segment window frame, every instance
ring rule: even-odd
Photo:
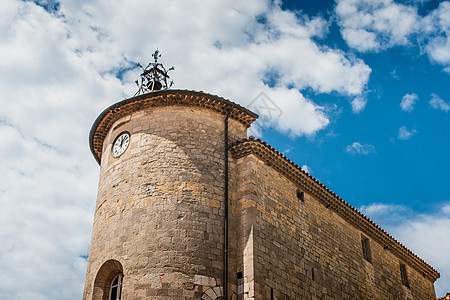
[[[111,281],[108,297],[108,300],[121,300],[122,289],[123,281],[123,275],[124,274],[120,273],[115,276],[114,277]],[[112,292],[114,288],[117,288],[117,291],[115,299],[112,299]],[[118,279],[118,281],[116,285],[113,283],[117,280],[115,279]]]

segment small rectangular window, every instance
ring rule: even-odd
[[[409,288],[409,283],[408,279],[406,266],[405,264],[401,264],[400,267],[401,276],[402,284],[407,287]]]
[[[311,271],[311,277],[312,281],[316,281],[315,280],[314,268],[312,268]]]
[[[370,262],[372,262],[371,252],[370,245],[370,240],[368,238],[362,237],[362,247],[363,255],[364,259]]]
[[[274,292],[273,288],[271,288],[271,292],[270,297],[271,300],[274,300]]]
[[[243,272],[241,271],[242,272],[237,272],[237,279],[242,279],[243,277]]]

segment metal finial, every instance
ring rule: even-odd
[[[140,64],[138,62],[137,66],[141,68],[142,72],[140,75],[140,81],[136,79],[136,83],[139,88],[134,96],[146,93],[157,90],[165,89],[169,89],[173,84],[172,79],[168,84],[168,80],[170,77],[167,73],[172,70],[174,70],[174,67],[170,67],[167,71],[161,63],[158,63],[158,58],[162,56],[157,49],[152,55],[154,62],[149,63],[145,68]]]

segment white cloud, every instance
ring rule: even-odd
[[[365,107],[367,103],[367,98],[365,95],[361,95],[357,97],[356,97],[351,101],[352,111],[355,113],[360,113]]]
[[[435,9],[423,18],[417,14],[418,4],[410,3],[401,4],[392,0],[337,0],[337,5],[335,10],[338,22],[341,28],[341,34],[349,46],[361,52],[378,52],[396,46],[411,46],[413,41],[425,46],[426,52],[431,60],[444,66],[445,72],[450,72],[450,2],[444,1]]]
[[[367,155],[375,152],[375,148],[373,145],[369,144],[361,144],[358,142],[354,142],[350,145],[347,145],[345,149],[345,153],[346,152],[353,155]]]
[[[392,0],[364,0],[360,1],[348,0],[337,0],[336,12],[341,29],[341,32],[348,45],[362,52],[372,51],[376,52],[396,45],[406,45],[409,41],[409,36],[416,31],[418,17],[416,8],[394,3]]]
[[[123,49],[124,53],[131,54],[130,60],[139,60],[150,55],[142,51],[155,48],[155,42],[163,51],[164,59],[170,58],[170,62],[178,68],[174,74],[175,87],[187,87],[204,91],[207,86],[209,91],[224,96],[245,105],[268,86],[263,84],[267,75],[276,75],[273,84],[276,88],[285,90],[293,86],[297,89],[311,88],[320,93],[336,91],[344,95],[356,96],[362,93],[366,87],[371,69],[359,59],[347,57],[340,51],[318,46],[311,38],[323,35],[328,25],[326,21],[320,18],[299,18],[293,13],[281,10],[277,5],[273,6],[260,1],[246,1],[245,5],[237,1],[219,1],[211,2],[206,5],[199,0],[191,3],[172,5],[164,3],[143,6],[138,10],[131,6],[125,6],[103,2],[91,9],[89,17],[81,15],[90,22],[94,22],[116,43],[115,48]],[[146,27],[130,18],[121,16],[135,15],[135,19],[145,19],[151,16],[153,24],[158,24],[160,30],[145,29],[150,32],[140,34]],[[301,132],[298,128],[285,127],[286,131]],[[296,101],[303,102],[305,98],[299,95]],[[256,16],[262,16],[262,22],[256,22]],[[121,11],[120,16],[110,18],[117,13]],[[196,70],[196,76],[192,76],[191,70]],[[135,79],[136,71],[129,79]],[[141,36],[147,36],[144,43]],[[202,20],[195,23],[191,20]],[[195,17],[190,13],[195,11]]]
[[[261,136],[267,127],[275,127],[280,131],[294,136],[305,135],[314,135],[315,132],[328,125],[329,121],[325,113],[323,108],[315,104],[310,100],[305,98],[297,89],[277,88],[270,89],[264,86],[260,86],[263,91],[251,102],[244,105],[259,114],[260,118],[251,126],[249,133],[252,135]]]
[[[402,220],[407,215],[412,212],[406,207],[401,205],[397,205],[380,203],[372,203],[368,205],[363,205],[360,209],[361,212],[370,218],[375,219],[375,220],[381,218],[385,221],[389,220],[390,223],[394,223],[398,220]]]
[[[450,2],[444,0],[431,14],[424,18],[422,27],[424,28],[425,33],[430,35],[429,43],[426,45],[426,49],[431,59],[436,62],[446,66],[445,71],[450,73]]]
[[[400,105],[401,109],[404,111],[408,112],[412,112],[414,109],[414,105],[415,103],[418,99],[418,95],[414,93],[410,94],[405,94],[402,99]]]
[[[448,205],[444,205],[442,208],[442,212],[446,214],[450,214],[450,204],[446,204]]]
[[[373,50],[380,48],[380,44],[376,41],[377,37],[375,33],[362,29],[344,28],[342,32],[343,37],[351,47],[355,48],[362,52]]]
[[[375,203],[361,207],[361,211],[383,228],[390,234],[404,244],[416,254],[440,272],[441,276],[435,283],[436,292],[437,296],[444,296],[450,284],[450,261],[448,258],[448,250],[450,246],[450,240],[446,237],[450,236],[450,204],[445,204],[436,212],[425,214],[419,214],[404,206],[379,203]]]
[[[403,126],[399,128],[398,135],[398,139],[405,140],[407,140],[412,136],[417,133],[417,130],[414,129],[410,130],[407,129],[406,126]]]
[[[431,106],[435,109],[441,110],[447,112],[450,110],[450,104],[449,104],[442,99],[437,95],[433,93],[431,96],[432,96],[432,98],[429,102]]]
[[[55,299],[70,299],[75,295],[81,296],[86,261],[82,256],[87,254],[89,242],[89,235],[92,225],[92,209],[96,186],[96,174],[91,172],[93,162],[83,160],[75,153],[64,153],[57,149],[21,132],[11,125],[0,123],[0,135],[3,141],[0,145],[0,173],[2,177],[0,184],[0,195],[2,206],[0,213],[0,240],[9,241],[0,245],[0,267],[9,277],[0,282],[3,299],[23,299],[27,295],[34,299],[44,299],[44,296]],[[53,290],[48,284],[48,278],[52,278],[52,286],[60,286]],[[82,150],[83,155],[89,155],[88,151]],[[41,289],[47,286],[47,292]]]
[[[282,88],[271,89],[266,91],[267,95],[276,102],[280,109],[282,114],[276,122],[275,126],[282,132],[284,132],[294,136],[302,135],[303,134],[312,135],[318,130],[324,127],[330,122],[324,113],[323,108],[315,104],[311,101],[303,97],[303,96],[298,90]]]
[[[398,76],[397,71],[395,68],[394,70],[390,72],[390,74],[392,77],[393,78],[397,80],[399,79],[399,74]]]
[[[301,169],[309,174],[313,173],[312,172],[311,168],[307,165],[305,164],[301,166]]]

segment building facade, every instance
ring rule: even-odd
[[[253,137],[247,138],[247,129],[258,116],[245,108],[220,97],[200,92],[180,90],[160,90],[121,101],[108,108],[98,117],[91,130],[90,139],[91,151],[101,167],[98,194],[83,299],[313,299],[435,299],[434,282],[440,274],[363,215],[272,147]]]

